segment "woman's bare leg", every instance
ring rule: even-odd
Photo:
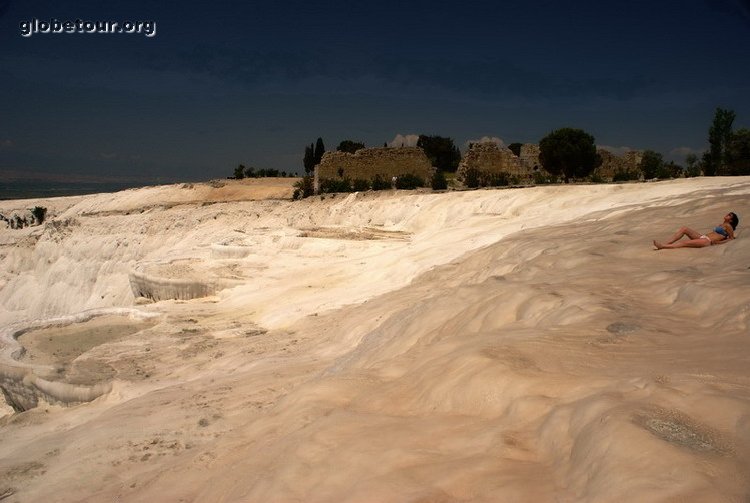
[[[685,247],[696,248],[710,246],[711,242],[707,239],[703,238],[699,238],[697,239],[693,239],[682,241],[674,243],[668,243],[664,244],[656,241],[652,242],[657,249],[672,249]]]
[[[696,240],[700,238],[701,234],[690,228],[686,227],[681,227],[672,237],[666,244],[670,244],[674,243],[680,239],[684,236],[687,236],[691,240]]]

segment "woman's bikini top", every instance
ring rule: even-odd
[[[714,232],[715,232],[724,236],[725,238],[728,237],[728,234],[726,230],[721,226],[718,226],[714,228]]]

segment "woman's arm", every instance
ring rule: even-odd
[[[727,223],[723,224],[724,229],[728,232],[727,240],[734,239],[735,239],[733,229],[731,225]]]

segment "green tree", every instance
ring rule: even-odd
[[[566,184],[570,178],[583,178],[589,175],[602,162],[597,153],[593,136],[580,129],[570,128],[563,128],[554,131],[543,138],[539,143],[540,153],[540,160],[545,170],[554,176],[563,175]]]
[[[668,161],[670,162],[663,163],[659,169],[657,170],[656,177],[661,180],[664,179],[679,178],[683,174],[684,170],[682,166],[678,165],[672,161]]]
[[[420,135],[416,146],[422,148],[434,167],[441,171],[448,172],[455,172],[457,168],[461,158],[460,150],[455,146],[452,138],[437,136],[432,136]]]
[[[639,166],[646,180],[656,178],[660,174],[664,174],[663,168],[665,164],[661,154],[651,150],[644,151],[642,159]]]
[[[305,152],[303,160],[304,169],[307,176],[314,170],[315,163],[314,152],[314,144],[305,147]]]
[[[730,140],[727,153],[728,169],[728,174],[733,175],[750,175],[750,129],[742,128],[733,133]]]
[[[357,142],[350,140],[344,140],[338,145],[337,150],[343,152],[354,153],[360,149],[365,148],[365,144],[361,142]]]
[[[515,142],[508,145],[508,149],[510,149],[516,156],[520,156],[520,152],[521,150],[522,144],[517,142]]]
[[[727,109],[717,108],[714,117],[713,122],[709,130],[709,148],[708,165],[703,167],[705,174],[711,176],[718,174],[725,174],[727,167],[729,142],[732,136],[732,125],[735,118],[735,113]]]
[[[698,158],[696,154],[692,153],[686,155],[685,160],[685,162],[688,170],[692,168],[697,164]]]
[[[700,175],[700,167],[698,164],[698,158],[696,154],[691,153],[687,155],[685,159],[686,164],[685,177],[695,177]]]
[[[316,142],[314,152],[314,166],[320,163],[324,153],[325,153],[325,147],[322,138],[319,137]]]
[[[245,176],[245,166],[241,164],[235,168],[234,173],[234,178],[237,179],[243,179]]]

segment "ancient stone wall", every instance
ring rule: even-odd
[[[531,172],[537,171],[543,169],[540,160],[540,149],[538,144],[523,144],[521,147],[519,156],[523,167]]]
[[[640,170],[640,164],[643,158],[643,151],[629,151],[624,155],[626,165],[630,171]]]
[[[621,171],[634,173],[639,171],[639,166],[643,154],[639,151],[632,151],[626,152],[624,156],[619,156],[607,150],[601,149],[596,150],[602,160],[602,164],[595,170],[594,174],[605,180],[612,180],[616,172]]]
[[[466,153],[459,164],[456,177],[460,181],[465,181],[467,169],[476,169],[483,173],[492,174],[501,173],[505,173],[512,176],[518,176],[523,181],[530,179],[532,171],[522,164],[521,159],[515,155],[512,151],[505,147],[499,147],[496,143],[488,142],[481,143],[473,143]]]
[[[333,151],[324,154],[320,163],[315,168],[314,175],[316,193],[319,188],[321,179],[344,179],[355,180],[360,179],[372,181],[377,174],[390,181],[393,176],[398,176],[409,173],[418,176],[429,183],[432,177],[433,171],[430,160],[421,148],[415,147],[376,147],[361,149],[353,153]]]

